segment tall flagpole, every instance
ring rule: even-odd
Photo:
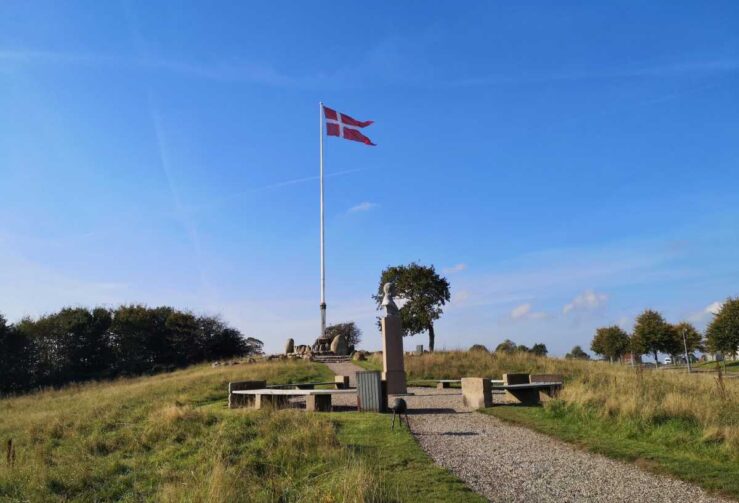
[[[321,291],[320,295],[321,329],[321,337],[325,336],[326,320],[325,284],[325,266],[324,233],[324,178],[323,155],[323,124],[324,114],[322,102],[319,102],[319,126],[320,148],[320,261]]]

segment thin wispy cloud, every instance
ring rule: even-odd
[[[370,202],[363,202],[351,207],[348,211],[348,213],[366,212],[376,208],[378,204]]]
[[[0,50],[0,62],[23,64],[32,64],[90,66],[162,71],[200,79],[227,82],[239,82],[259,84],[278,87],[313,86],[320,84],[320,78],[312,77],[291,77],[280,73],[270,66],[244,61],[191,62],[157,57],[136,57],[90,53],[77,53],[29,50]]]
[[[532,304],[526,303],[515,307],[510,313],[510,319],[514,320],[541,319],[547,317],[546,313],[542,312],[537,312],[532,310]]]
[[[320,176],[311,176],[295,178],[272,183],[266,185],[250,188],[220,196],[215,200],[211,198],[208,203],[198,203],[187,205],[186,209],[191,212],[195,212],[222,206],[230,202],[242,199],[248,195],[281,188],[319,180]],[[324,178],[330,178],[343,176],[365,170],[362,168],[354,168],[345,170],[324,174]]]
[[[715,60],[684,62],[660,65],[647,65],[597,71],[579,71],[533,75],[491,75],[465,78],[449,82],[450,87],[471,87],[478,86],[567,81],[607,79],[616,78],[655,77],[672,77],[704,73],[733,73],[739,71],[739,60],[729,59]]]
[[[455,265],[447,268],[445,268],[441,271],[446,274],[451,274],[463,271],[463,270],[467,269],[467,265],[464,263],[459,263]]]
[[[185,232],[191,241],[196,259],[198,271],[202,285],[211,296],[215,293],[207,278],[204,267],[205,262],[201,242],[200,235],[195,222],[186,210],[179,192],[173,178],[171,158],[160,113],[154,102],[153,94],[149,93],[149,108],[154,131],[154,137],[158,152],[159,162],[161,168],[173,201],[175,212]]]

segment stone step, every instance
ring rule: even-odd
[[[313,361],[325,363],[336,363],[347,362],[351,361],[351,356],[333,356],[329,355],[321,356],[323,355],[318,355],[313,357]]]

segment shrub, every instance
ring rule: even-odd
[[[488,348],[484,345],[480,344],[473,344],[469,349],[470,352],[480,351],[481,352],[489,353],[489,352]]]

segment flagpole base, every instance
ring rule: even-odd
[[[321,330],[320,335],[321,337],[325,336],[326,326],[326,303],[321,303],[320,305],[321,319]]]

